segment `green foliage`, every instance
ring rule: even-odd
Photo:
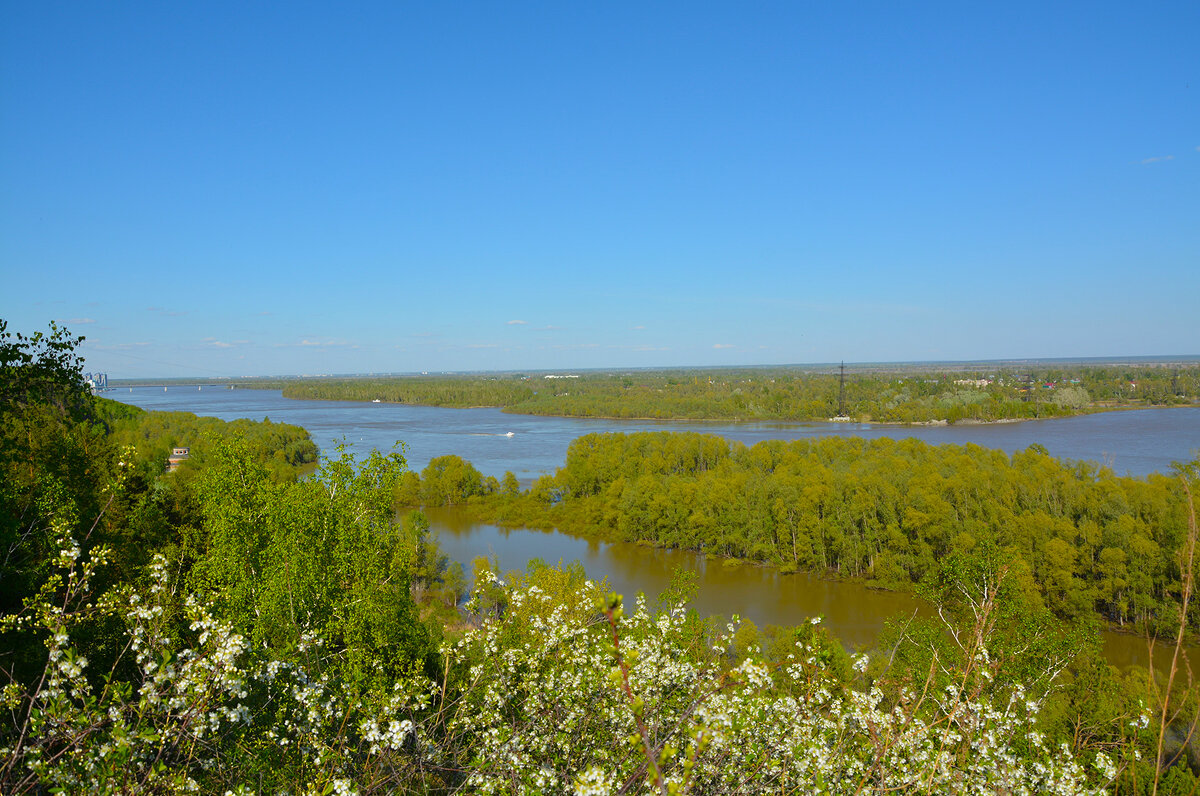
[[[11,793],[37,792],[46,787],[162,792],[270,790],[392,792],[570,792],[584,787],[642,792],[655,783],[678,793],[871,792],[944,792],[950,789],[1086,792],[1137,766],[1134,753],[1154,741],[1138,735],[1147,725],[1098,673],[1089,681],[1083,668],[1072,693],[1099,686],[1110,699],[1094,709],[1111,724],[1105,736],[1087,746],[1057,747],[1034,722],[1041,707],[990,650],[1003,647],[1006,592],[999,558],[983,544],[950,560],[930,585],[950,615],[970,619],[953,637],[979,641],[961,659],[941,658],[938,667],[950,688],[916,690],[900,655],[890,664],[848,655],[815,623],[773,631],[765,660],[760,635],[748,624],[698,636],[691,616],[677,603],[654,616],[641,598],[627,616],[620,598],[588,579],[580,566],[550,567],[538,562],[501,583],[491,562],[480,561],[476,622],[435,671],[393,665],[396,645],[369,646],[336,622],[331,633],[321,591],[292,580],[286,590],[299,634],[294,645],[270,635],[248,636],[271,608],[279,565],[262,556],[261,591],[252,616],[238,616],[227,594],[255,595],[234,577],[219,587],[204,581],[205,560],[196,564],[202,590],[185,598],[162,556],[152,563],[148,588],[95,594],[90,587],[106,550],[84,559],[70,535],[59,533],[54,566],[63,573],[21,616],[5,616],[0,626],[22,633],[42,631],[46,676],[2,690],[15,723],[0,730],[0,787]],[[282,526],[276,499],[282,495],[301,532],[317,516],[335,549],[343,538],[362,551],[388,532],[391,485],[403,463],[377,454],[360,468],[347,454],[328,463],[312,482],[315,515],[296,485],[274,483],[234,448],[217,450],[201,496],[214,535],[228,552],[259,523],[271,530]],[[83,619],[96,614],[124,620],[115,645],[132,666],[112,666],[109,677],[88,679],[89,662],[71,642]],[[422,517],[413,513],[401,528],[410,569],[439,569],[436,552],[421,552]],[[349,602],[370,602],[373,592],[349,581],[355,571],[336,570]],[[1178,767],[1161,778],[1166,787],[1188,787],[1192,776]],[[285,551],[300,569],[317,572],[296,544]],[[1066,700],[1054,720],[1070,719],[1074,705]],[[673,592],[688,593],[688,578],[676,577]],[[365,556],[352,556],[354,570],[372,564]],[[335,505],[339,516],[322,515],[327,503]]]
[[[525,401],[533,396],[534,391],[523,381],[490,377],[481,378],[445,376],[441,377],[410,377],[402,379],[306,379],[299,381],[273,382],[247,382],[246,386],[280,388],[285,397],[298,399],[380,401],[391,403],[402,403],[461,408],[488,406],[504,406]]]
[[[1030,693],[1041,696],[1086,645],[1095,645],[1096,634],[1083,626],[1059,621],[1045,606],[1033,583],[1023,577],[1019,566],[1013,568],[1011,554],[998,548],[992,541],[986,541],[968,551],[954,551],[922,582],[919,592],[937,609],[938,620],[915,617],[891,620],[879,644],[911,679],[927,678],[933,688],[941,689],[951,685],[949,671],[980,671],[989,693],[998,688],[1010,689],[1018,685]]]
[[[106,491],[115,477],[117,455],[95,415],[93,399],[82,377],[82,362],[74,350],[82,340],[51,322],[48,333],[37,332],[30,336],[9,332],[5,321],[0,318],[0,611],[15,611],[49,578],[57,537],[66,531],[76,535],[90,548],[109,530],[95,525],[111,497]]]
[[[491,494],[496,491],[493,478],[490,482],[470,463],[455,455],[448,455],[433,458],[421,473],[420,501],[425,505],[442,506],[462,505],[473,497]]]
[[[253,460],[267,465],[277,478],[294,478],[303,462],[315,459],[316,449],[303,428],[247,421],[231,423],[180,413],[153,413],[93,396],[82,378],[82,363],[75,351],[80,340],[52,323],[48,334],[10,334],[4,321],[0,321],[0,610],[15,612],[52,583],[56,547],[65,533],[76,539],[83,554],[106,547],[108,564],[96,577],[98,588],[139,581],[154,552],[175,549],[200,526],[200,511],[192,488],[195,475],[203,467],[210,440],[241,436]],[[107,620],[89,625],[78,637],[94,661],[111,661],[117,653],[109,647],[117,625]],[[19,680],[26,678],[33,648],[2,637],[4,669]],[[167,451],[175,444],[192,445],[194,455],[180,471],[169,476],[164,473]]]
[[[137,465],[151,478],[165,470],[170,453],[174,447],[190,448],[189,458],[182,462],[176,476],[184,480],[191,480],[196,472],[204,468],[211,445],[238,438],[247,456],[265,467],[276,480],[293,480],[312,468],[318,460],[318,449],[305,429],[290,424],[274,423],[267,417],[260,422],[243,419],[224,421],[211,417],[201,417],[185,412],[149,412],[114,401],[99,399],[98,408],[99,416],[110,429],[110,438],[115,444],[135,448]]]
[[[477,377],[463,376],[291,380],[251,382],[247,386],[281,388],[285,397],[312,399],[383,401],[446,407],[496,406],[521,414],[622,418],[757,420],[824,420],[838,414],[841,385],[839,375],[830,369],[760,368],[574,374],[571,378],[545,378],[518,374]],[[908,423],[939,422],[983,422],[1064,415],[1114,407],[1193,404],[1200,399],[1200,368],[1193,362],[1170,367],[1159,364],[1114,366],[1016,366],[1000,364],[985,369],[955,370],[915,367],[880,368],[850,367],[844,387],[846,410],[855,420]]]
[[[810,621],[791,627],[768,626],[761,635],[759,642],[764,658],[778,666],[786,666],[795,660],[797,649],[803,649],[807,654],[805,660],[833,674],[838,685],[853,684],[857,677],[852,667],[854,661],[842,642],[823,624],[821,617],[815,617]]]
[[[81,359],[75,349],[86,338],[73,336],[65,329],[51,321],[48,333],[36,332],[30,336],[8,331],[7,322],[0,318],[0,416],[5,424],[18,421],[22,410],[33,408],[48,408],[64,416],[78,421],[86,418],[91,411],[90,391],[83,380]]]
[[[311,478],[289,484],[270,480],[264,467],[253,462],[239,444],[219,444],[201,475],[200,498],[206,532],[193,552],[196,562],[189,581],[194,590],[216,594],[222,615],[252,641],[280,650],[298,647],[310,629],[327,646],[341,651],[340,675],[347,683],[364,684],[395,675],[402,668],[432,660],[432,639],[420,621],[409,589],[414,575],[427,582],[433,564],[423,538],[427,523],[397,523],[390,498],[404,470],[404,459],[396,453],[385,456],[375,451],[360,463],[342,448],[338,457],[326,460]]]
[[[1011,456],[977,446],[932,446],[917,440],[830,438],[790,442],[766,441],[749,448],[708,434],[653,432],[583,436],[571,443],[564,466],[517,497],[484,494],[475,499],[473,511],[496,522],[693,550],[723,557],[764,561],[786,569],[826,571],[892,588],[911,588],[939,571],[947,557],[987,549],[1005,558],[1010,587],[1068,620],[1092,619],[1162,630],[1174,626],[1173,600],[1180,590],[1180,572],[1176,554],[1187,526],[1185,504],[1178,482],[1171,477],[1123,478],[1091,465],[1060,462],[1035,446]],[[445,475],[438,469],[434,488],[422,492],[436,501]],[[1189,609],[1189,626],[1198,627],[1196,610]],[[453,472],[465,472],[469,466],[455,460]]]
[[[263,792],[325,793],[566,793],[595,792],[742,794],[826,791],[842,793],[941,792],[953,789],[1093,793],[1118,771],[1108,757],[1077,758],[1034,737],[1037,708],[1003,694],[992,700],[951,694],[886,706],[878,689],[845,689],[799,640],[785,665],[768,667],[753,652],[733,660],[696,654],[681,605],[654,616],[640,599],[627,616],[620,597],[585,579],[581,570],[536,566],[500,588],[507,612],[481,621],[447,652],[447,664],[436,677],[405,669],[365,693],[336,677],[338,653],[313,638],[299,656],[283,656],[238,634],[202,593],[178,600],[165,558],[155,557],[146,589],[93,592],[93,577],[105,554],[84,561],[66,536],[57,559],[64,595],[38,599],[24,618],[5,616],[0,624],[44,629],[44,676],[27,686],[2,690],[14,723],[0,729],[0,789],[13,794],[54,790],[112,793]],[[129,674],[88,680],[89,662],[73,644],[73,630],[86,612],[123,618],[120,647],[131,663]],[[708,639],[717,650],[737,646],[733,632]],[[183,624],[171,622],[181,601]]]
[[[977,448],[847,440],[742,447],[700,434],[582,437],[560,472],[523,493],[510,473],[502,485],[455,456],[436,459],[419,479],[396,453],[356,460],[343,450],[303,481],[296,475],[316,454],[302,429],[142,412],[91,397],[82,384],[74,337],[52,325],[50,335],[12,336],[0,320],[0,411],[1,655],[8,685],[0,690],[0,790],[6,793],[83,792],[546,792],[594,791],[731,793],[1077,789],[1116,780],[1123,791],[1187,792],[1194,784],[1181,739],[1167,742],[1163,759],[1183,761],[1164,772],[1137,753],[1157,748],[1144,703],[1171,713],[1167,733],[1183,728],[1196,698],[1177,684],[1147,689],[1145,672],[1119,677],[1090,650],[1066,663],[1077,644],[1050,614],[1163,624],[1178,617],[1191,585],[1178,557],[1195,521],[1170,478],[1121,479],[1087,466],[1067,466],[1034,449],[1010,457]],[[896,583],[920,582],[944,621],[898,623],[882,656],[849,655],[817,622],[760,632],[749,622],[719,630],[683,607],[695,580],[677,572],[655,615],[641,598],[629,613],[576,565],[553,567],[537,562],[502,581],[495,561],[477,560],[472,614],[458,614],[465,573],[441,554],[420,511],[398,519],[392,505],[400,498],[473,507],[521,520]],[[989,402],[966,390],[904,385],[910,396],[966,416]],[[421,622],[416,596],[428,610],[438,604],[463,638],[436,655],[440,631]],[[732,406],[756,412],[772,388],[744,380],[731,393]],[[194,455],[176,474],[162,472],[166,449],[188,444]]]

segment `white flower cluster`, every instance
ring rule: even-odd
[[[937,699],[885,706],[881,691],[847,692],[801,648],[792,664],[775,670],[750,657],[732,666],[720,656],[703,665],[692,664],[691,642],[682,610],[651,615],[642,601],[619,625],[619,655],[614,654],[610,627],[594,607],[604,598],[599,586],[587,582],[571,600],[555,599],[537,589],[516,589],[508,599],[521,610],[473,630],[449,655],[470,666],[470,681],[452,725],[472,750],[466,788],[478,793],[654,793],[646,763],[647,747],[669,790],[735,794],[790,792],[879,793],[887,792],[1044,793],[1097,794],[1117,773],[1102,755],[1090,771],[1063,749],[1047,749],[1032,728],[1037,706],[1018,692],[1000,706],[968,700],[965,688],[950,688]],[[855,658],[854,670],[865,672],[870,660],[864,655]],[[713,646],[725,651],[736,625]]]
[[[443,650],[445,671],[461,674],[435,681],[416,671],[383,691],[351,693],[328,672],[329,653],[310,636],[287,661],[257,650],[193,596],[182,603],[190,639],[172,639],[163,611],[170,594],[167,562],[154,560],[150,588],[106,603],[126,618],[137,678],[96,689],[85,676],[89,662],[72,648],[67,610],[46,603],[40,614],[48,651],[46,684],[31,697],[27,743],[4,751],[11,769],[28,772],[27,790],[39,785],[103,792],[214,790],[247,793],[237,782],[221,780],[228,754],[253,743],[299,774],[292,793],[348,794],[404,790],[422,771],[449,772],[438,787],[464,793],[612,794],[661,792],[719,794],[794,793],[1097,793],[1118,774],[1118,764],[1101,752],[1086,766],[1064,748],[1050,749],[1033,726],[1039,705],[1018,688],[1001,699],[979,699],[969,677],[937,693],[904,691],[892,702],[877,688],[848,690],[803,642],[782,665],[768,665],[755,650],[739,661],[730,656],[736,624],[707,640],[681,608],[652,613],[640,597],[629,614],[595,582],[553,587],[517,577],[509,586],[487,578],[482,587],[504,590],[504,606]],[[90,570],[73,558],[72,593],[83,605]],[[859,654],[852,669],[865,674],[871,660]],[[1144,729],[1149,713],[1132,722]]]
[[[30,708],[30,742],[21,751],[26,769],[38,780],[71,789],[107,782],[119,791],[136,782],[158,782],[163,788],[188,791],[199,787],[187,765],[173,770],[162,767],[181,748],[193,749],[194,759],[187,761],[203,769],[208,737],[230,725],[247,725],[250,721],[246,679],[238,666],[247,644],[226,625],[213,619],[206,607],[191,599],[185,606],[192,630],[198,632],[197,645],[174,652],[162,626],[163,607],[159,599],[166,591],[166,563],[157,558],[151,568],[152,584],[148,601],[138,594],[110,594],[101,604],[114,614],[122,609],[129,624],[129,646],[139,671],[136,688],[115,682],[97,691],[83,674],[88,662],[71,647],[68,612],[41,610],[43,626],[51,630],[47,640],[49,665],[44,686],[34,694]],[[86,597],[95,561],[80,563],[68,579],[67,602]]]

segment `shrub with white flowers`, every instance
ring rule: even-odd
[[[602,587],[587,581],[566,601],[527,582],[509,591],[512,613],[476,628],[446,654],[471,668],[451,727],[469,741],[468,789],[482,793],[753,793],[814,792],[1097,793],[1117,774],[1109,759],[1075,760],[1065,748],[1048,749],[1035,732],[1037,705],[1018,690],[995,702],[971,701],[969,683],[937,694],[907,694],[896,704],[887,705],[879,688],[844,691],[801,642],[783,666],[772,666],[752,654],[739,662],[729,661],[732,632],[714,639],[715,656],[696,657],[682,607],[654,615],[640,597],[628,616],[616,597],[605,606]],[[868,658],[860,656],[854,669],[865,671]]]
[[[654,613],[639,596],[630,611],[601,585],[545,567],[503,586],[506,609],[482,619],[443,652],[445,676],[434,680],[415,669],[382,692],[352,693],[328,677],[330,651],[308,636],[288,660],[250,645],[196,596],[175,599],[165,560],[155,559],[146,591],[114,591],[93,601],[88,583],[103,554],[63,557],[61,589],[9,624],[39,629],[47,650],[46,675],[28,691],[5,690],[16,723],[5,734],[0,783],[7,794],[55,787],[100,792],[255,792],[265,771],[273,788],[295,793],[446,792],[576,794],[657,793],[744,794],[790,792],[871,793],[1097,793],[1118,774],[1118,764],[1105,755],[1076,760],[1065,747],[1049,748],[1035,729],[1038,704],[1017,688],[1001,698],[978,699],[971,674],[942,691],[907,691],[891,702],[867,677],[867,656],[854,660],[863,690],[846,689],[802,641],[782,664],[769,664],[755,649],[739,661],[732,653],[735,625],[714,636],[699,635],[681,605]],[[134,677],[87,677],[89,664],[71,645],[72,624],[85,615],[122,615]],[[186,631],[173,637],[164,618],[172,604],[183,606]]]

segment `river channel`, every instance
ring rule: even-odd
[[[715,434],[750,445],[766,439],[794,440],[825,436],[916,437],[932,444],[975,444],[1012,452],[1040,443],[1055,457],[1104,463],[1119,473],[1137,476],[1169,471],[1172,462],[1195,459],[1200,447],[1200,408],[1138,410],[996,425],[913,427],[834,423],[766,424],[624,421],[540,417],[506,414],[496,409],[450,409],[389,404],[284,399],[278,391],[171,386],[110,390],[105,396],[154,411],[186,411],[228,420],[246,418],[291,423],[305,427],[325,453],[341,440],[357,451],[388,450],[400,440],[411,468],[420,470],[432,457],[454,453],[472,462],[482,473],[498,477],[511,470],[525,483],[562,465],[570,441],[586,433],[653,430],[696,431]],[[534,557],[549,563],[580,561],[591,578],[607,578],[611,588],[628,596],[641,592],[653,597],[665,588],[675,567],[692,568],[699,576],[695,607],[703,614],[740,615],[760,625],[793,625],[819,615],[849,647],[870,646],[887,619],[928,609],[912,596],[804,574],[782,575],[771,568],[747,565],[728,566],[693,553],[582,539],[559,533],[497,527],[470,521],[451,508],[427,512],[444,551],[468,570],[477,555],[496,555],[504,570],[523,569]],[[1146,665],[1149,651],[1145,640],[1128,634],[1104,633],[1105,655],[1118,666]],[[1155,665],[1165,660],[1166,649],[1155,651]]]

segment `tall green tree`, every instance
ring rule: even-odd
[[[82,374],[83,363],[76,350],[82,339],[51,322],[48,333],[37,332],[29,336],[9,331],[6,322],[0,318],[0,610],[15,610],[46,576],[55,536],[68,533],[88,544],[89,531],[104,505],[103,491],[110,478],[111,452],[102,427],[94,422],[94,402]]]
[[[219,445],[202,476],[200,491],[205,531],[195,550],[197,560],[191,576],[192,588],[215,595],[226,617],[255,642],[277,650],[298,649],[317,641],[335,654],[340,677],[363,686],[389,678],[406,667],[432,662],[433,644],[429,630],[421,623],[410,591],[411,579],[423,553],[420,524],[398,523],[392,504],[393,491],[406,468],[401,455],[373,453],[360,462],[342,448],[337,456],[326,460],[312,478],[290,483],[277,483],[235,443]]]

